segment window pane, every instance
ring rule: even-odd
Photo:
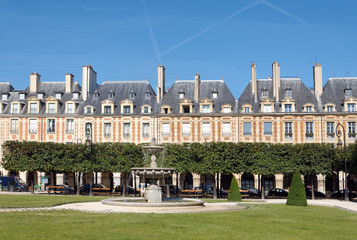
[[[48,119],[48,123],[47,132],[50,133],[54,133],[55,131],[55,119]]]
[[[231,123],[227,122],[228,123],[223,123],[223,136],[230,136],[231,134]]]
[[[190,134],[190,123],[183,123],[182,126],[182,135],[187,136],[191,135]]]
[[[149,138],[150,136],[150,124],[148,123],[143,123],[142,126],[142,137],[145,138]]]
[[[209,123],[202,123],[202,134],[205,136],[210,136],[211,134],[211,126],[210,128],[211,124]]]
[[[111,137],[111,123],[104,123],[104,137],[109,138],[107,137]]]
[[[272,135],[272,123],[270,122],[264,122],[264,135]]]
[[[17,133],[18,133],[18,119],[11,119],[11,125],[10,132],[14,134]]]
[[[129,123],[123,123],[123,137],[125,138],[129,138],[131,134],[131,124]]]
[[[73,103],[68,103],[67,106],[67,113],[71,114],[74,113],[74,107]]]
[[[67,119],[66,122],[66,132],[71,134],[74,133],[74,120],[72,119]]]
[[[37,133],[37,119],[30,119],[30,121],[29,132],[33,134],[33,133]]]
[[[168,123],[163,123],[162,126],[162,135],[165,136],[170,136],[170,131],[171,133],[170,128],[170,124]]]
[[[244,122],[243,125],[243,135],[251,135],[251,122]]]

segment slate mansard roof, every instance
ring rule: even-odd
[[[133,114],[141,114],[141,107],[144,105],[150,105],[153,112],[156,112],[156,95],[148,81],[106,81],[96,89],[93,93],[89,95],[88,99],[81,104],[80,109],[80,113],[83,114],[84,112],[84,107],[89,106],[95,107],[94,114],[101,114],[101,106],[103,101],[109,100],[114,102],[114,110],[113,114],[121,114],[121,101],[126,100],[132,101],[134,105]],[[114,94],[113,98],[109,98],[109,94]],[[133,99],[130,95],[130,92],[134,94]],[[150,93],[148,98],[146,93]]]
[[[200,101],[206,98],[213,101],[213,113],[221,113],[221,105],[227,104],[231,105],[234,110],[235,104],[235,99],[231,92],[223,80],[201,80],[200,83],[199,97],[199,101]],[[194,80],[177,80],[164,96],[161,103],[161,106],[165,105],[169,105],[172,109],[172,113],[176,114],[180,113],[180,101],[183,100],[179,98],[179,93],[184,93],[184,97],[192,101],[193,103],[192,114],[198,114],[200,110],[199,107],[199,103],[194,102],[194,92],[195,84]],[[212,95],[213,91],[217,93],[217,98],[213,98]]]
[[[321,101],[322,105],[329,104],[327,103],[332,103],[336,105],[336,111],[339,112],[343,111],[343,103],[345,99],[350,96],[346,96],[345,91],[345,90],[350,89],[351,91],[351,97],[356,98],[357,98],[357,78],[355,77],[346,77],[344,78],[330,78],[324,88],[323,93],[321,97]]]
[[[316,111],[320,111],[318,100],[315,93],[311,92],[299,78],[281,78],[280,83],[279,95],[279,99],[275,99],[273,95],[273,84],[272,79],[257,79],[257,102],[254,101],[254,95],[252,92],[251,81],[247,86],[238,100],[238,112],[244,104],[250,104],[253,108],[253,113],[259,113],[261,108],[261,101],[268,98],[271,99],[275,102],[274,106],[275,112],[282,112],[281,103],[286,97],[286,90],[291,90],[291,98],[295,101],[296,107],[296,112],[302,112],[302,109],[305,104],[310,103],[315,106]],[[268,92],[268,96],[262,96],[262,91],[265,90]]]

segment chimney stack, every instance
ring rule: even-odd
[[[315,63],[315,65],[313,66],[314,88],[314,92],[318,95],[316,96],[321,97],[323,89],[322,74],[322,64],[319,64]]]
[[[251,65],[251,86],[252,94],[254,94],[254,101],[257,102],[257,86],[256,69],[256,65],[257,64],[253,63]]]
[[[195,102],[199,102],[200,86],[200,75],[196,73],[195,74],[194,90],[194,100]]]
[[[69,73],[66,73],[65,78],[65,93],[71,93],[73,85],[73,74]]]
[[[94,92],[97,87],[97,74],[93,69],[91,65],[87,65],[89,66],[83,66],[82,69],[82,97],[84,101],[88,98],[88,95]]]
[[[40,83],[40,78],[41,76],[39,74],[35,72],[36,73],[31,73],[30,76],[30,92],[32,93],[36,93],[38,90]]]
[[[165,93],[165,69],[163,65],[162,64],[158,66],[158,79],[157,96],[157,102],[159,103]]]
[[[279,101],[279,97],[280,81],[280,66],[278,62],[273,62],[272,66],[273,74],[273,96],[275,97],[275,101],[277,102]]]

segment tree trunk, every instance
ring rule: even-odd
[[[265,198],[265,194],[264,179],[264,175],[262,175],[261,180],[261,199],[264,200]]]
[[[114,180],[113,173],[109,173],[110,183],[110,191],[112,194],[114,187]]]
[[[81,173],[79,172],[74,173],[78,175],[75,177],[76,191],[76,195],[79,196],[80,194],[80,183]]]
[[[314,189],[314,181],[312,176],[311,183],[311,188],[312,200],[315,200]]]
[[[124,176],[123,181],[123,185],[122,196],[125,197],[126,197],[126,188],[127,176],[126,175],[128,174],[124,173],[123,174]]]
[[[34,194],[34,186],[35,176],[34,172],[32,172],[31,185],[31,194]]]

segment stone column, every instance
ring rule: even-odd
[[[257,189],[259,189],[259,175],[254,175],[254,187]]]
[[[64,183],[64,174],[56,174],[56,184],[59,185],[63,185]]]
[[[192,173],[193,179],[193,188],[196,187],[198,187],[200,184],[200,175],[198,174]]]
[[[338,175],[339,174],[338,180],[339,178],[339,190],[343,190],[344,188],[344,184],[345,178],[344,180],[345,175],[344,177],[344,173],[343,171],[339,171]]]
[[[233,177],[235,177],[238,183],[239,187],[241,187],[241,178],[242,174],[233,174]]]
[[[284,175],[280,174],[276,174],[275,177],[275,187],[278,188],[284,189],[283,188],[283,179]]]
[[[22,180],[26,182],[26,184],[30,185],[32,183],[28,182],[27,181],[27,172],[19,172],[19,176]]]
[[[102,184],[102,173],[101,172],[97,172],[97,182],[98,184]]]
[[[325,184],[326,175],[318,174],[317,177],[317,191],[319,191],[325,193],[326,193]]]
[[[121,173],[113,173],[113,179],[114,185],[113,183],[114,187],[118,185],[122,185],[121,177]]]

